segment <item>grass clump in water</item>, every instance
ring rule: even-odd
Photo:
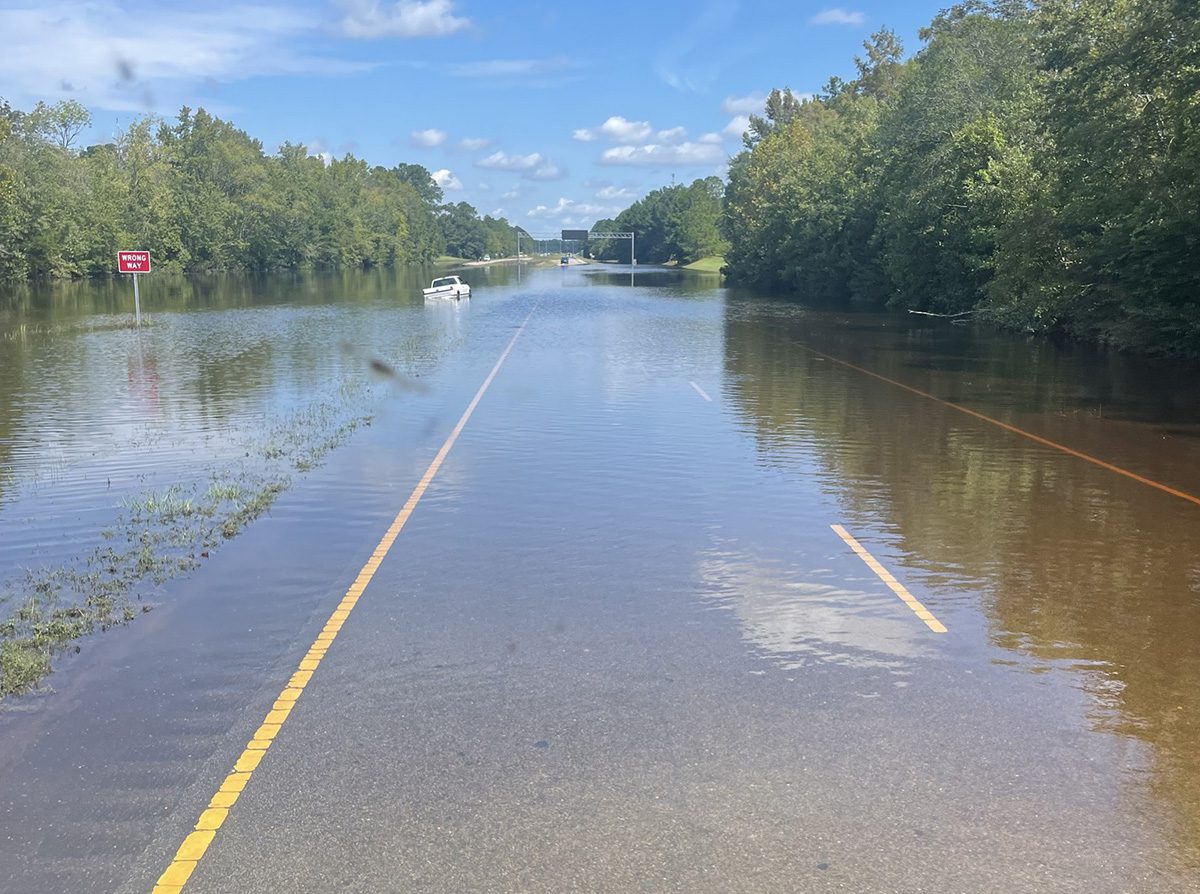
[[[0,693],[16,694],[31,690],[50,670],[50,650],[39,646],[30,640],[0,640],[0,679],[3,685]]]
[[[195,568],[213,550],[265,513],[292,482],[287,470],[309,471],[360,426],[371,422],[368,415],[346,419],[345,404],[364,393],[360,387],[343,387],[335,400],[321,402],[287,417],[270,428],[264,441],[246,446],[252,462],[238,470],[211,474],[207,482],[181,483],[120,500],[121,513],[113,528],[100,532],[102,544],[68,567],[26,572],[26,577],[0,592],[0,697],[30,691],[50,671],[54,655],[67,650],[72,642],[94,631],[127,622],[151,608],[137,590],[149,581],[157,585]],[[1,611],[8,604],[20,606],[6,620]]]

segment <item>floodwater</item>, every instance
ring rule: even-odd
[[[428,272],[143,281],[144,331],[119,326],[130,310],[124,282],[31,288],[0,302],[0,581],[20,582],[24,569],[78,562],[139,495],[271,465],[271,441],[371,417],[312,468],[281,458],[291,486],[278,505],[195,570],[137,588],[154,613],[84,641],[82,655],[62,658],[46,692],[0,709],[0,890],[148,890],[227,767],[311,638],[313,617],[328,613],[521,323],[529,319],[504,366],[327,661],[187,890],[387,890],[605,891],[976,890],[1188,891],[1200,889],[1200,511],[1200,369],[893,315],[830,312],[723,288],[714,276],[601,267],[533,271],[500,266],[461,271],[475,291],[469,303],[422,302]],[[832,531],[841,524],[949,629],[933,634]],[[1141,477],[1141,481],[1020,434],[1024,431]]]

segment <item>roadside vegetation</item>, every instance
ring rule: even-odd
[[[921,34],[923,47],[908,60],[897,37],[885,28],[870,37],[851,81],[833,77],[816,96],[772,90],[761,116],[751,116],[743,150],[732,161],[722,197],[719,180],[701,188],[724,201],[720,227],[729,251],[695,247],[711,239],[711,204],[688,204],[702,182],[653,192],[617,217],[613,229],[637,229],[639,260],[688,262],[707,254],[725,254],[730,280],[832,306],[881,306],[950,315],[970,315],[1015,329],[1083,338],[1144,352],[1200,357],[1200,6],[1183,0],[972,0],[940,13]],[[615,239],[608,253],[629,250]]]
[[[442,190],[423,166],[412,164],[373,167],[349,154],[340,159],[316,155],[303,145],[286,143],[269,156],[257,139],[203,110],[182,109],[174,122],[148,116],[135,122],[107,143],[79,148],[75,145],[91,121],[86,108],[72,100],[20,112],[0,99],[0,281],[42,277],[74,277],[111,274],[117,250],[133,247],[151,250],[156,271],[180,271],[370,268],[429,262],[443,254],[468,258],[514,255],[517,231],[505,220],[480,215],[468,203],[444,204]]]

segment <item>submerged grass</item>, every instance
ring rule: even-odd
[[[51,669],[54,657],[89,633],[127,622],[153,607],[146,599],[148,584],[160,585],[197,567],[204,558],[263,514],[291,484],[290,471],[307,472],[372,417],[363,414],[346,418],[347,406],[366,397],[365,388],[343,387],[336,397],[318,403],[276,421],[262,440],[247,445],[248,463],[237,469],[211,472],[206,480],[178,483],[121,500],[119,517],[112,527],[101,532],[103,544],[69,565],[27,571],[24,578],[0,587],[0,618],[6,606],[17,606],[0,624],[0,698],[33,690]]]
[[[83,320],[59,323],[21,323],[0,333],[0,342],[23,342],[36,338],[76,333],[85,333],[115,331],[149,327],[154,324],[149,315],[143,314],[140,328],[133,316],[122,316],[115,319]]]

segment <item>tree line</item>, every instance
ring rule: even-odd
[[[743,150],[731,159],[721,221],[730,280],[837,306],[864,305],[950,314],[971,312],[1017,329],[1075,336],[1139,350],[1200,356],[1200,7],[1190,0],[974,0],[944,10],[920,34],[924,46],[908,60],[894,33],[884,28],[865,43],[853,80],[831,79],[816,96],[797,96],[787,89],[771,91],[762,115],[751,116]],[[642,226],[667,234],[677,190],[659,190],[617,217],[620,228],[638,229]],[[679,246],[655,253],[687,255]]]
[[[268,156],[260,141],[205,111],[183,108],[174,122],[148,117],[134,122],[108,142],[76,150],[74,144],[91,122],[86,109],[74,100],[21,112],[0,101],[0,279],[87,276],[112,272],[118,249],[149,248],[157,269],[184,271],[304,268],[362,268],[427,262],[443,254],[469,258],[516,254],[516,230],[504,219],[481,217],[468,203],[443,204],[443,192],[422,165],[371,166],[351,155],[330,159],[314,156],[303,144],[285,143]]]
[[[588,249],[594,258],[629,263],[631,247],[635,248],[638,261],[644,263],[690,263],[705,257],[723,255],[729,246],[721,232],[725,183],[716,176],[696,180],[690,185],[674,185],[653,191],[623,211],[614,219],[601,219],[591,227],[592,233],[615,232],[635,232],[636,247],[627,240],[593,239]]]

